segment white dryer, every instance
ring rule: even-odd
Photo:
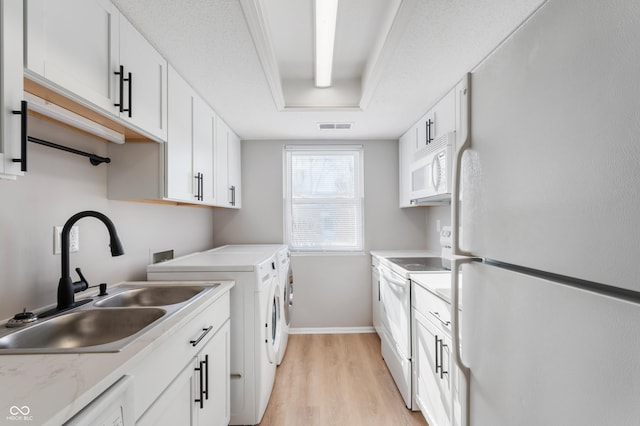
[[[149,280],[235,280],[235,285],[230,292],[231,314],[231,349],[230,353],[231,383],[231,401],[230,425],[255,425],[261,421],[268,403],[274,383],[282,330],[280,299],[281,293],[274,256],[263,251],[236,253],[226,253],[214,250],[193,254],[156,264],[147,266],[147,276]]]
[[[274,255],[280,286],[280,300],[281,312],[280,317],[282,330],[281,335],[281,341],[278,353],[278,366],[282,363],[287,347],[291,318],[293,311],[293,276],[290,261],[290,253],[287,245],[277,244],[232,244],[215,248],[216,252],[228,254],[264,251],[266,255]]]

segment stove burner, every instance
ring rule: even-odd
[[[422,258],[388,258],[389,261],[408,271],[446,271],[450,270],[450,263],[448,260],[438,257],[424,257]]]

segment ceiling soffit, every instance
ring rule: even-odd
[[[314,63],[313,0],[241,0],[241,6],[276,107],[279,111],[312,110],[361,110],[365,109],[391,56],[390,53],[401,38],[404,21],[408,20],[415,0],[344,0],[339,2],[333,69],[333,86],[326,88],[315,88],[314,83]]]

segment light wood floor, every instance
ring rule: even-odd
[[[343,425],[354,426],[361,425],[372,426],[427,425],[421,413],[411,411],[406,408],[380,353],[380,340],[375,333],[363,334],[315,335],[290,335],[284,362],[278,367],[275,384],[261,426],[312,426]]]

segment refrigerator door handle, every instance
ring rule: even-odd
[[[476,258],[458,258],[452,259],[451,270],[451,299],[452,349],[453,358],[464,380],[463,387],[464,393],[460,393],[461,413],[460,426],[470,426],[469,412],[470,391],[470,371],[469,367],[465,365],[461,357],[460,329],[459,290],[459,273],[460,265],[470,263],[478,259]],[[453,410],[453,404],[451,404],[451,414],[452,424],[457,424],[454,420],[455,410]],[[451,386],[452,398],[452,402],[455,396],[453,393],[456,386]]]
[[[470,120],[471,104],[469,99],[470,93],[470,73],[468,73],[459,84],[458,92],[459,100],[460,125],[459,140],[459,146],[455,154],[454,169],[452,174],[453,180],[453,184],[451,200],[451,211],[452,219],[451,224],[453,232],[452,244],[452,255],[472,256],[472,254],[461,250],[459,245],[460,213],[460,201],[461,167],[463,152],[471,146],[470,131]]]

